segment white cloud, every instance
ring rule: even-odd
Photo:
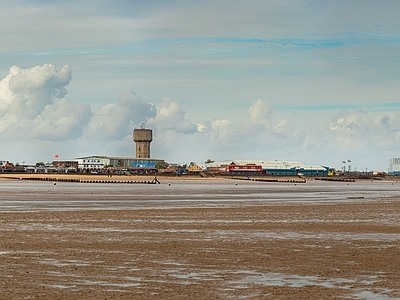
[[[226,119],[221,119],[223,120],[215,120],[211,121],[211,127],[212,131],[211,132],[211,139],[227,139],[233,132],[231,128],[230,129],[231,123],[230,121]]]
[[[53,141],[66,140],[72,140],[82,136],[83,127],[90,121],[92,114],[89,105],[75,105],[70,103],[67,99],[64,98],[52,105],[47,105],[41,114],[35,117],[33,121],[32,137],[41,140],[49,140]]]
[[[257,100],[242,111],[243,118],[236,118],[227,114],[211,120],[205,118],[195,125],[187,116],[182,104],[170,98],[165,98],[157,105],[141,99],[135,92],[121,92],[116,102],[111,100],[93,115],[89,104],[75,105],[66,98],[67,88],[72,78],[72,70],[67,65],[59,70],[53,65],[44,65],[26,69],[13,66],[0,84],[0,138],[2,142],[1,158],[12,159],[8,155],[20,155],[14,161],[26,159],[26,153],[33,155],[53,155],[60,152],[60,148],[64,150],[63,156],[71,158],[88,154],[96,154],[134,156],[134,143],[132,139],[132,130],[144,121],[154,132],[154,139],[151,152],[155,157],[177,162],[204,161],[207,157],[218,160],[227,158],[262,159],[291,159],[334,166],[345,158],[350,158],[357,165],[357,159],[362,160],[361,166],[368,166],[368,154],[357,155],[361,153],[396,156],[392,149],[397,149],[400,138],[400,112],[372,112],[365,109],[341,111],[332,116],[331,110],[302,113],[276,111],[268,101]]]
[[[266,101],[260,100],[258,100],[255,102],[249,107],[248,112],[248,116],[250,120],[250,122],[254,123],[258,123],[267,121],[271,116],[272,110],[273,109],[272,104]]]
[[[124,139],[128,136],[132,135],[132,130],[142,122],[144,122],[156,116],[156,106],[143,100],[133,91],[129,92],[121,92],[117,104],[112,103],[105,106],[95,115],[86,133],[87,139],[98,139],[106,141],[112,141]]]
[[[340,148],[346,148],[359,149],[371,147],[377,147],[383,149],[397,147],[397,140],[400,130],[400,126],[399,119],[400,115],[398,112],[388,113],[369,113],[365,111],[359,111],[357,112],[342,112],[333,118],[332,122],[329,125],[329,129],[325,131]]]
[[[173,100],[169,98],[164,98],[162,102],[157,106],[157,115],[151,123],[155,124],[159,132],[163,132],[165,131],[172,130],[179,133],[188,134],[192,134],[198,132],[197,125],[190,122],[185,116],[186,113],[182,106],[178,102]]]
[[[37,139],[54,141],[69,140],[80,136],[85,125],[90,121],[91,115],[90,105],[74,105],[64,98],[67,93],[66,86],[69,84],[72,77],[72,71],[69,66],[65,66],[59,70],[54,66],[45,64],[46,65],[25,69],[15,66],[10,68],[9,74],[0,82],[0,137],[4,140],[14,140],[23,139],[28,141]]]

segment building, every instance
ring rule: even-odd
[[[327,176],[329,171],[329,167],[317,165],[307,165],[301,162],[285,161],[280,161],[276,160],[272,161],[248,160],[228,160],[221,162],[214,162],[206,165],[207,171],[224,174],[257,175],[295,176],[299,175],[312,176]]]
[[[78,162],[75,160],[71,160],[67,161],[65,160],[61,161],[57,160],[58,161],[53,161],[52,164],[53,167],[63,167],[67,168],[72,167],[77,168],[78,166]]]
[[[388,173],[392,175],[396,175],[396,176],[400,175],[400,158],[390,158],[389,160],[389,164]]]
[[[96,172],[100,172],[109,165],[109,159],[105,156],[88,156],[84,157],[76,158],[75,161],[77,162],[78,170],[85,173]]]
[[[233,162],[232,163],[228,165],[228,171],[229,175],[233,175],[250,176],[256,176],[263,175],[264,173],[261,165],[253,164],[253,163],[241,165],[240,165]]]
[[[150,158],[150,144],[152,141],[152,130],[144,128],[146,124],[142,123],[139,128],[135,128],[133,132],[133,139],[136,144],[136,157],[127,157],[97,156],[95,155],[76,158],[75,160],[77,164],[78,171],[86,173],[101,172],[99,173],[108,172],[112,168],[125,172],[133,173],[135,174],[156,173],[157,171],[156,167],[158,162],[163,162],[163,160]]]
[[[0,160],[0,169],[4,169],[8,167],[9,163],[10,162],[6,161]]]
[[[159,159],[143,158],[122,157],[100,156],[87,156],[85,157],[76,158],[75,160],[77,163],[79,171],[87,173],[94,172],[103,172],[105,168],[110,167],[118,169],[134,169],[138,172],[145,173],[150,170],[154,171],[158,162],[162,162],[164,161]]]
[[[197,164],[194,163],[190,165],[189,166],[187,169],[188,173],[192,174],[199,173],[203,171],[203,168]]]

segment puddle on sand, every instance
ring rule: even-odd
[[[355,279],[337,278],[324,278],[316,276],[309,276],[289,275],[278,273],[260,273],[248,271],[244,271],[236,273],[238,274],[248,275],[239,280],[230,281],[230,286],[229,286],[223,290],[231,290],[249,288],[252,284],[270,286],[300,288],[306,286],[321,286],[327,288],[333,288],[353,291],[354,285],[356,284],[371,285],[379,281],[377,276],[364,277]],[[356,288],[354,293],[350,294],[356,299],[377,300],[389,300],[400,299],[398,298],[392,298],[384,295],[393,291],[389,289],[377,289],[372,287],[370,288]]]
[[[49,275],[56,277],[60,277],[77,278],[81,278],[82,276],[70,273],[59,272],[55,271],[47,271],[46,273]]]
[[[49,258],[47,259],[45,259],[39,260],[40,263],[50,265],[59,267],[70,266],[88,266],[91,264],[89,263],[76,260],[69,260],[62,262],[58,260]]]
[[[252,236],[261,237],[267,239],[312,239],[319,238],[317,239],[346,240],[361,240],[384,241],[396,241],[400,240],[400,235],[396,234],[374,233],[364,233],[360,234],[348,233],[329,233],[307,234],[295,232],[254,232]]]
[[[370,291],[362,291],[354,294],[352,295],[356,298],[354,299],[372,300],[395,300],[400,298],[393,298],[380,294],[375,293]],[[389,290],[385,290],[383,291],[390,292]]]
[[[136,287],[140,286],[140,282],[131,282],[134,281],[138,281],[141,279],[130,277],[125,277],[129,282],[116,283],[112,283],[103,281],[90,281],[90,280],[74,282],[69,285],[58,284],[46,285],[41,285],[44,286],[49,287],[57,289],[72,289],[77,288],[80,286],[78,285],[103,286],[113,287],[124,288]],[[114,291],[123,292],[123,290],[111,290]]]
[[[356,281],[352,280],[341,278],[326,279],[315,276],[310,276],[288,275],[277,273],[257,273],[259,274],[250,275],[243,278],[240,280],[232,281],[230,282],[238,287],[246,287],[250,284],[256,284],[270,286],[281,286],[296,287],[296,288],[313,285],[317,285],[322,286],[328,288],[334,288],[340,284],[341,288],[346,287],[350,287],[350,285]],[[342,286],[347,283],[349,286]]]
[[[136,287],[140,286],[140,283],[138,282],[138,278],[130,277],[124,277],[129,280],[130,280],[130,282],[114,283],[107,282],[103,281],[92,281],[88,280],[80,282],[75,282],[75,284],[91,285],[98,286],[104,286],[121,287],[125,288],[132,287]],[[135,281],[136,282],[133,282],[131,281]]]
[[[216,274],[218,273],[214,271],[194,272],[189,272],[181,273],[175,272],[172,270],[168,271],[170,277],[178,279],[193,280],[198,280],[211,281],[217,279],[221,279],[222,277],[223,276]]]
[[[42,286],[53,288],[60,289],[67,289],[74,288],[77,286],[73,285],[68,285],[70,286],[58,284],[50,285],[45,285],[43,284]]]

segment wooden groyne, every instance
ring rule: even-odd
[[[306,180],[304,179],[294,179],[288,178],[286,177],[281,179],[277,178],[257,178],[239,177],[229,177],[229,179],[238,180],[242,180],[253,181],[262,182],[281,183],[306,183]]]
[[[95,180],[91,179],[85,180],[87,179],[66,178],[62,178],[42,177],[7,177],[8,179],[23,180],[41,181],[60,182],[65,182],[86,183],[94,183],[115,184],[160,184],[160,182],[156,177],[152,180],[139,180],[141,181],[135,180]]]
[[[315,180],[330,181],[347,182],[355,182],[355,179],[349,178],[342,178],[338,177],[340,178],[334,177],[316,177]]]
[[[288,183],[306,183],[306,180],[304,179],[300,180],[290,179],[286,179],[282,180],[278,179],[268,179],[254,178],[250,180],[252,181],[263,182],[271,182]]]
[[[109,183],[116,184],[114,183],[121,184],[160,184],[160,183],[157,179],[155,180],[134,181],[130,180],[91,180],[81,180],[78,182],[83,183]]]

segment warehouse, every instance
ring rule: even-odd
[[[296,176],[300,175],[311,176],[328,176],[329,167],[318,165],[307,165],[301,162],[291,161],[280,161],[276,160],[272,161],[250,160],[226,160],[222,162],[214,162],[206,165],[207,171],[212,172],[217,172],[223,174],[228,174],[230,175],[244,173],[239,171],[244,169],[248,173],[261,175],[259,171],[261,168],[262,172],[262,175],[289,176]]]
[[[389,166],[388,173],[392,175],[399,176],[400,174],[400,158],[390,158],[389,161]]]

